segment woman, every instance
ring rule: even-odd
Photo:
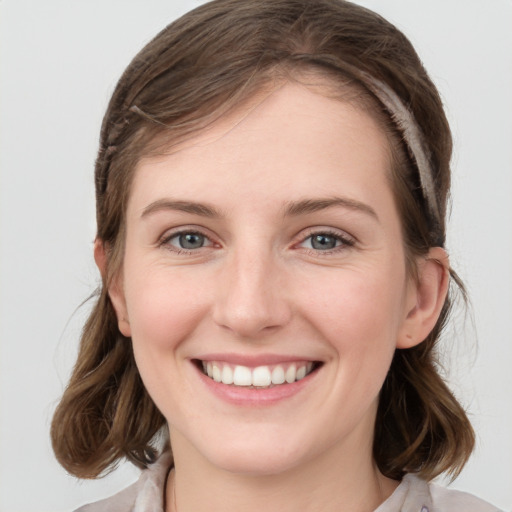
[[[271,1],[220,0],[200,7],[166,28],[136,56],[117,85],[104,120],[96,169],[97,233],[94,256],[104,280],[99,299],[84,329],[77,365],[53,421],[52,434],[55,452],[65,468],[79,477],[96,477],[124,456],[144,469],[139,483],[113,497],[83,510],[254,510],[264,507],[271,510],[497,510],[476,498],[426,483],[444,471],[456,476],[471,453],[475,437],[464,411],[437,374],[434,348],[450,310],[449,279],[460,285],[445,253],[445,216],[450,177],[451,136],[439,97],[407,38],[379,16],[347,2],[283,0]],[[162,454],[157,454],[159,434],[169,432]]]

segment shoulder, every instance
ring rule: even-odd
[[[446,488],[436,484],[430,483],[429,488],[434,506],[434,511],[444,512],[448,512],[464,510],[466,512],[499,512],[498,508],[483,500],[471,494],[464,492]]]
[[[378,508],[376,512],[395,512],[398,510],[404,512],[501,512],[498,508],[471,494],[446,488],[434,483],[429,483],[422,479],[412,474],[407,474],[404,478],[391,497]]]
[[[166,479],[172,464],[172,457],[170,452],[165,452],[149,468],[142,471],[140,477],[136,482],[120,492],[108,498],[81,507],[74,512],[163,512],[165,487]]]
[[[75,510],[75,512],[131,512],[133,508],[136,497],[138,493],[137,486],[138,488],[138,481],[120,492],[108,498],[85,505]]]
[[[498,508],[471,494],[446,488],[434,483],[429,483],[414,475],[406,475],[397,489],[402,501],[400,510],[404,512],[459,512],[463,510],[465,512],[501,512]]]

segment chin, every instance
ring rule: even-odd
[[[287,454],[279,453],[279,450],[254,450],[245,448],[246,449],[234,450],[230,450],[221,454],[215,454],[210,458],[210,462],[224,471],[251,476],[268,476],[280,474],[287,472],[300,465],[303,460],[295,454],[291,456]]]
[[[273,437],[271,433],[262,432],[258,435],[248,436],[241,436],[237,439],[224,440],[205,447],[203,453],[212,465],[228,472],[256,476],[274,475],[283,473],[303,464],[308,457],[304,450],[304,443],[291,442],[291,438],[286,439],[281,436]]]

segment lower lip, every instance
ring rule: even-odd
[[[315,370],[302,379],[290,384],[277,385],[273,387],[265,388],[253,388],[223,384],[215,381],[201,372],[201,370],[194,365],[195,369],[201,380],[213,394],[225,401],[232,404],[242,406],[269,406],[295,396],[302,391],[306,387],[312,384],[316,376],[320,369]]]

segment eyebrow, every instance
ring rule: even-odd
[[[329,198],[307,199],[287,203],[284,213],[284,217],[305,215],[333,207],[339,206],[367,214],[380,221],[374,209],[368,205],[359,201],[347,198],[334,197]],[[224,216],[213,206],[206,204],[188,201],[165,199],[160,199],[153,202],[143,209],[141,216],[143,218],[157,212],[168,210],[180,211],[208,218],[220,218]]]
[[[312,213],[333,207],[339,206],[367,214],[379,221],[378,215],[372,207],[366,204],[356,200],[348,198],[336,197],[328,197],[330,198],[306,199],[288,203],[285,209],[285,216],[297,216]]]
[[[219,218],[223,216],[219,211],[212,206],[200,203],[188,201],[165,199],[160,199],[153,202],[143,209],[141,216],[143,218],[160,211],[171,210],[184,212],[210,218]]]

